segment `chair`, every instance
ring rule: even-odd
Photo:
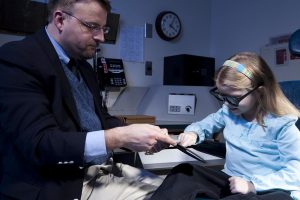
[[[294,81],[287,81],[281,82],[279,83],[284,93],[291,102],[299,109],[300,109],[300,80],[296,80]],[[300,29],[299,29],[292,33],[292,34],[289,39],[289,50],[291,54],[296,56],[300,56]],[[296,125],[300,130],[300,120],[298,119]]]
[[[299,56],[300,54],[300,29],[296,30],[290,37],[289,42],[289,49],[291,54],[294,55]]]
[[[279,84],[282,90],[288,99],[298,108],[300,108],[300,80],[295,80],[293,81],[287,81],[279,82]]]

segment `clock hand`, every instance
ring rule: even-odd
[[[170,23],[169,27],[175,31],[177,31]]]
[[[174,17],[172,21],[169,25],[169,27],[173,29],[174,31],[175,29],[173,25],[175,21],[175,19]]]
[[[170,25],[170,26],[174,26],[173,25],[175,21],[175,18],[173,16],[173,19]]]

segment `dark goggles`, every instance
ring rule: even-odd
[[[259,87],[262,85],[259,85],[257,86],[244,95],[239,97],[236,97],[224,95],[218,92],[218,88],[216,87],[215,87],[209,91],[211,95],[212,95],[217,99],[220,101],[225,102],[225,101],[229,103],[231,105],[235,107],[238,107],[240,102],[245,98]]]

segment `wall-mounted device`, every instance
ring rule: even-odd
[[[107,87],[125,87],[127,84],[124,69],[123,62],[121,59],[117,59],[100,57],[97,59],[98,67],[98,76],[100,87],[104,88]]]
[[[193,115],[195,114],[196,96],[193,94],[180,94],[170,93],[168,97],[168,114],[184,114]]]
[[[124,70],[123,62],[121,59],[117,59],[100,57],[99,54],[100,53],[100,49],[98,48],[95,55],[93,59],[93,68],[96,74],[103,99],[103,106],[106,107],[111,107],[117,99],[118,97],[123,91],[127,85],[127,83]]]
[[[164,85],[175,85],[196,86],[213,86],[214,84],[215,63],[215,59],[210,57],[197,56],[193,55],[181,54],[182,55],[169,56],[164,58],[164,79],[163,81]]]
[[[35,32],[43,27],[47,24],[47,2],[34,0],[29,1],[27,0],[0,0],[0,30],[3,31],[19,35],[24,35]]]
[[[109,33],[104,35],[105,40],[104,43],[116,44],[117,35],[119,28],[119,26],[120,14],[113,13],[109,13],[107,17],[107,21],[106,25],[110,27],[110,29]]]

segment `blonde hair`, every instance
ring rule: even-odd
[[[251,77],[248,77],[234,68],[230,67],[224,66],[220,68],[216,75],[216,81],[221,84],[229,85],[232,87],[239,89],[246,89],[250,90],[258,86],[261,86],[259,90],[255,91],[256,98],[258,101],[258,106],[257,110],[256,119],[260,125],[264,125],[263,118],[267,113],[271,113],[279,116],[290,115],[295,115],[300,117],[300,112],[287,98],[283,93],[269,66],[267,64],[261,57],[254,53],[248,52],[241,52],[229,58],[228,60],[234,61],[244,66],[249,73],[252,74]]]

